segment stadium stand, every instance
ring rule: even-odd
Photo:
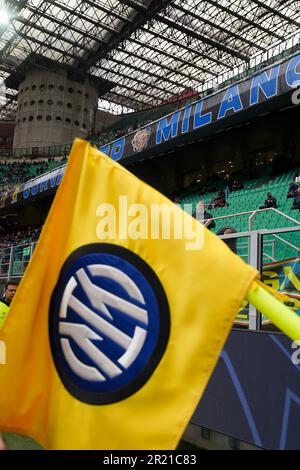
[[[293,169],[272,178],[264,176],[253,179],[247,179],[243,180],[243,188],[238,191],[231,191],[227,197],[228,206],[219,208],[211,208],[211,202],[217,195],[224,183],[218,182],[215,186],[217,190],[203,193],[199,187],[196,193],[185,196],[179,198],[182,209],[187,205],[191,205],[193,213],[197,204],[200,200],[205,202],[208,208],[216,220],[216,227],[212,230],[216,232],[224,225],[234,226],[237,232],[244,232],[248,230],[249,217],[251,211],[258,211],[256,218],[253,220],[253,230],[264,229],[271,229],[289,227],[294,224],[291,221],[275,211],[259,211],[259,207],[265,199],[267,192],[271,192],[277,199],[278,209],[281,213],[300,221],[300,216],[299,211],[292,210],[293,199],[287,197],[287,192],[290,181],[292,181],[297,170]],[[9,174],[13,174],[13,178],[10,176],[10,182],[14,179],[19,182],[21,178],[33,177],[58,166],[62,162],[53,161],[49,162],[39,162],[32,164],[23,162],[19,167],[18,163],[2,165],[0,167],[1,182]],[[32,227],[28,227],[20,230],[16,229],[5,235],[0,235],[0,246],[6,246],[10,244],[29,243],[37,240],[40,232],[40,227]],[[289,247],[281,247],[281,251],[277,253],[277,258],[287,258],[294,255]],[[300,239],[300,233],[296,233],[288,235],[288,241],[292,242],[299,243]],[[246,212],[248,213],[237,217],[238,214]]]
[[[40,226],[29,226],[22,228],[16,228],[12,229],[4,234],[0,234],[0,248],[5,248],[9,247],[13,244],[14,245],[28,244],[37,241],[41,231],[42,227]]]
[[[268,179],[264,176],[254,179],[245,180],[243,189],[230,193],[227,199],[229,206],[215,209],[211,209],[213,217],[217,218],[231,215],[232,216],[216,220],[216,227],[212,231],[217,232],[223,225],[234,226],[237,232],[246,232],[248,229],[249,213],[239,217],[235,215],[244,212],[256,211],[265,199],[267,192],[271,192],[277,198],[278,208],[279,211],[295,219],[300,221],[300,216],[299,212],[291,209],[293,199],[287,199],[287,191],[289,184],[295,173],[295,168],[274,178]],[[264,229],[274,229],[288,227],[294,224],[290,220],[270,209],[265,211],[259,211],[253,223],[253,230]],[[209,206],[212,200],[218,194],[218,190],[214,192],[209,192],[199,195],[198,193],[187,196],[180,199],[180,203],[182,208],[187,204],[192,204],[194,211],[199,200],[204,201]],[[292,257],[296,253],[288,246],[283,246],[279,245],[276,254],[276,259],[283,259]],[[288,234],[287,241],[297,245],[300,241],[300,232]]]
[[[53,159],[47,160],[49,161],[41,160],[36,162],[20,161],[22,162],[17,161],[7,162],[8,161],[0,162],[0,185],[3,187],[11,186],[15,184],[21,183],[40,175],[48,171],[50,171],[61,165],[66,160],[64,159],[55,160]]]

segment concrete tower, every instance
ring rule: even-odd
[[[51,71],[41,68],[33,67],[26,71],[25,80],[20,83],[18,90],[18,101],[14,139],[14,149],[44,147],[68,144],[72,143],[75,137],[85,137],[93,131],[98,99],[98,90],[89,79],[78,81],[69,79],[67,70]]]

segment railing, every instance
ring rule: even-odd
[[[237,251],[241,248],[248,248],[247,252],[240,255],[243,259],[263,274],[263,268],[266,263],[264,258],[268,258],[268,262],[279,262],[291,258],[294,265],[299,267],[300,259],[300,240],[298,245],[291,243],[283,238],[284,234],[296,233],[300,235],[300,227],[287,228],[270,230],[265,229],[239,233],[231,234],[220,236],[223,241],[237,239]],[[247,306],[243,311],[248,317],[248,322],[247,327],[252,330],[273,329],[276,327],[265,321],[259,312],[251,305]],[[282,267],[281,277],[284,278],[284,285],[287,281],[293,284],[293,290],[291,294],[291,298],[300,299],[299,278],[298,268],[291,274],[290,269],[286,272]],[[285,256],[281,257],[277,255],[278,249],[275,243],[279,243],[290,248],[290,256]],[[272,246],[272,254],[265,253],[266,246]],[[300,309],[293,308],[300,316]],[[270,236],[274,239],[269,240],[264,239]],[[275,269],[268,266],[268,269]],[[279,283],[279,273],[277,279]],[[239,239],[243,242],[238,243]]]
[[[197,99],[203,98],[212,94],[219,90],[256,73],[266,67],[282,59],[286,53],[286,55],[290,55],[297,51],[300,47],[299,40],[300,36],[298,31],[286,37],[282,40],[279,40],[276,44],[272,44],[269,48],[251,57],[249,63],[242,62],[237,66],[223,72],[216,77],[211,78],[200,84],[196,88],[200,98]],[[118,105],[112,102],[110,107],[99,107],[104,111],[111,111],[115,115],[114,110]],[[108,141],[101,143],[103,145]]]
[[[28,265],[37,242],[33,242],[20,245],[12,245],[9,247],[4,248],[0,248],[0,283],[4,283],[9,279],[20,279],[23,275]]]
[[[290,34],[290,36],[272,46],[264,52],[260,52],[250,59],[250,64],[243,63],[232,70],[226,71],[216,77],[208,80],[201,85],[198,90],[201,93],[202,97],[206,96],[212,93],[217,89],[221,89],[225,86],[229,86],[234,83],[244,78],[249,75],[257,73],[260,70],[282,59],[285,53],[287,54],[291,54],[297,51],[300,47],[299,41],[300,37],[299,32]]]
[[[72,144],[63,144],[65,145],[50,146],[46,147],[42,147],[12,148],[8,149],[4,152],[0,153],[0,157],[7,159],[15,159],[13,158],[21,159],[21,158],[33,160],[38,159],[57,157],[63,157],[61,156],[67,157],[71,149]]]
[[[275,245],[276,241],[275,240],[271,240],[266,242],[263,244],[263,250],[264,250],[269,247],[271,247],[271,255],[263,251],[263,260],[267,259],[273,262],[276,261],[275,254]],[[249,243],[247,242],[243,242],[237,244],[238,255],[242,258],[247,262],[248,262],[249,252]],[[248,251],[244,254],[241,253],[241,250],[243,250],[245,249]],[[286,241],[282,239],[282,243]],[[225,236],[220,236],[221,239]]]
[[[249,218],[248,219],[248,227],[249,231],[253,231],[253,222],[257,214],[260,213],[268,211],[272,211],[278,214],[288,220],[300,226],[300,221],[297,220],[278,210],[279,209],[271,208],[267,208],[265,209],[260,209],[252,211],[247,211],[233,214],[216,217],[204,220],[200,220],[200,222],[204,224],[206,226],[211,222],[209,221],[214,221],[224,219],[244,216],[250,214]]]
[[[289,242],[281,238],[280,236],[273,234],[274,238],[278,239],[281,242],[286,245],[297,251],[299,251],[299,247],[295,246],[297,245],[292,244]]]
[[[261,209],[253,211],[253,212],[249,218],[249,230],[250,232],[253,228],[253,223],[256,216],[259,212],[267,211],[271,211],[270,210],[291,221],[297,224],[298,225],[300,225],[300,222],[275,208],[268,208],[264,209]]]
[[[298,246],[284,239],[278,235],[272,230],[261,229],[261,230],[256,231],[263,235],[269,234],[274,238],[270,240],[263,241],[262,246],[262,260],[267,259],[272,262],[279,261],[276,251],[278,247],[278,241],[280,245],[284,245],[288,247],[292,250],[294,256],[299,256],[300,249],[300,245]],[[249,262],[250,245],[249,241],[245,242],[237,242],[237,249],[238,255],[242,258],[247,262]],[[239,238],[246,235],[239,233],[236,234],[222,235],[218,238],[225,239]],[[281,234],[289,233],[298,232],[298,228],[290,228],[286,229],[280,229]],[[271,249],[271,254],[266,253],[266,249],[270,247]],[[246,250],[246,253],[242,254],[241,251]]]
[[[226,90],[231,85],[253,76],[259,71],[264,69],[279,61],[283,58],[284,54],[291,55],[300,49],[299,38],[299,33],[293,33],[291,37],[268,49],[266,52],[260,53],[253,57],[250,61],[250,66],[248,65],[242,64],[232,70],[224,72],[216,77],[210,79],[200,86],[198,88],[199,96],[188,103],[192,104],[202,99],[214,95]],[[99,147],[114,142],[121,137],[125,137],[136,130],[129,132],[126,130],[120,129],[121,133],[116,139],[112,141],[110,137],[103,136],[103,139],[96,141]],[[169,117],[177,110],[184,109],[187,104],[176,103],[180,106],[174,107],[172,111],[162,117]],[[161,117],[149,123],[141,123],[141,128],[146,127],[146,125],[153,125],[161,119]],[[273,56],[273,51],[275,54],[278,50],[280,52],[275,56]]]

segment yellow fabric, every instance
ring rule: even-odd
[[[48,320],[50,299],[65,260],[73,251],[82,245],[99,242],[96,233],[97,219],[95,214],[97,206],[103,202],[117,205],[119,195],[127,195],[129,203],[144,203],[148,208],[152,202],[174,205],[165,197],[79,138],[74,144],[63,180],[59,188],[31,262],[14,298],[9,318],[0,335],[6,341],[7,365],[0,367],[0,430],[29,434],[48,449],[170,449],[175,448],[206,386],[242,301],[257,272],[232,253],[222,241],[205,229],[203,250],[186,251],[185,240],[137,240],[117,238],[109,242],[131,250],[148,264],[159,278],[168,299],[171,316],[171,330],[167,348],[155,371],[144,385],[130,397],[109,405],[90,405],[77,400],[65,389],[55,368],[49,343]],[[184,214],[185,219],[200,227],[188,214]]]
[[[0,301],[0,329],[1,329],[7,317],[8,312],[9,310],[9,306],[7,306],[4,302]]]

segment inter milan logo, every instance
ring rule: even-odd
[[[135,133],[131,143],[133,148],[134,152],[139,152],[146,148],[149,142],[150,137],[151,133],[151,128],[152,127],[148,126],[145,128],[143,128],[139,130]]]
[[[125,398],[137,391],[151,376],[158,364],[166,348],[169,336],[170,325],[168,303],[160,281],[150,267],[139,257],[127,249],[108,244],[92,244],[84,246],[72,253],[63,266],[58,283],[52,295],[49,320],[50,343],[55,364],[61,379],[68,391],[79,400],[92,404],[105,404],[115,402]]]

